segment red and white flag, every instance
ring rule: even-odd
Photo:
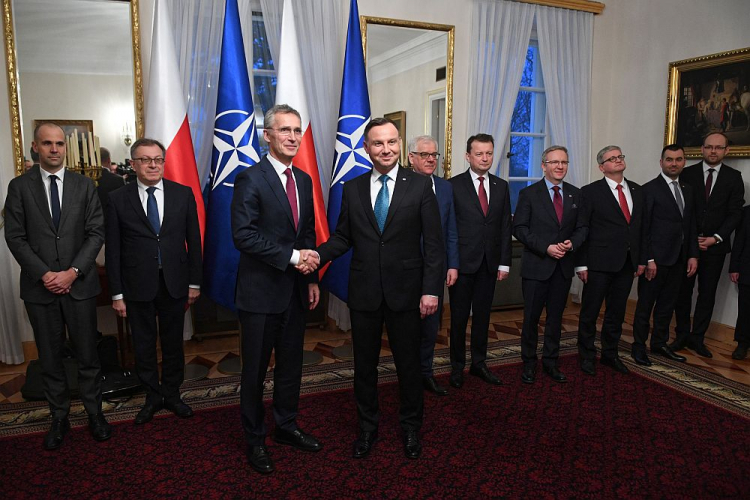
[[[303,73],[294,22],[293,6],[290,0],[285,0],[283,10],[279,62],[277,71],[276,104],[287,104],[297,110],[301,116],[301,126],[304,134],[297,154],[294,160],[294,165],[304,171],[311,177],[313,186],[313,197],[315,212],[315,221],[316,237],[318,246],[329,239],[329,231],[324,200],[321,185],[307,103],[305,96]],[[319,274],[322,278],[323,271]]]
[[[164,177],[189,187],[193,190],[198,210],[198,215],[202,239],[205,231],[205,211],[187,114],[187,108],[181,82],[168,6],[157,0],[155,9],[149,81],[145,110],[145,133],[147,137],[158,140],[166,147],[166,156]]]

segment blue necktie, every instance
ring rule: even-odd
[[[389,205],[389,192],[387,184],[388,176],[384,174],[380,176],[379,180],[382,184],[376,199],[374,208],[374,212],[381,234],[383,231],[387,216]]]
[[[146,189],[148,194],[147,203],[147,217],[154,231],[158,236],[160,229],[160,222],[158,206],[154,193],[156,188],[152,186]],[[159,266],[161,266],[161,260],[160,249],[158,249],[158,258]]]
[[[50,184],[50,198],[52,219],[55,229],[59,229],[59,225],[61,213],[60,201],[58,187],[57,183],[58,177],[54,175],[49,176]]]

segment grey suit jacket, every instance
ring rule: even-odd
[[[51,302],[56,296],[45,288],[40,278],[49,271],[62,271],[76,266],[83,274],[74,281],[70,293],[71,297],[80,300],[95,297],[101,291],[95,264],[95,259],[104,241],[104,218],[94,182],[90,179],[71,171],[66,171],[63,180],[63,194],[60,226],[55,231],[39,166],[34,166],[25,174],[15,178],[9,184],[5,207],[6,230],[5,235],[8,246],[21,268],[20,287],[21,299],[28,302],[45,304]]]

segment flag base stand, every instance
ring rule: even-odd
[[[303,350],[303,359],[302,363],[303,367],[308,366],[314,366],[322,363],[323,359],[323,355],[317,352],[313,351]]]
[[[240,375],[242,372],[242,365],[241,356],[235,357],[223,360],[218,364],[217,369],[219,372],[225,375]]]
[[[184,370],[184,382],[193,381],[197,381],[206,378],[210,370],[205,366],[197,364],[186,364]]]
[[[352,344],[344,344],[344,345],[333,348],[331,352],[334,357],[341,360],[349,361],[354,359]]]

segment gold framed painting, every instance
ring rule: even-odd
[[[403,167],[408,167],[408,144],[406,136],[406,111],[398,111],[384,114],[384,117],[393,121],[396,125],[402,141],[402,148],[400,160],[400,165]]]
[[[669,77],[664,145],[675,143],[683,144],[687,157],[700,157],[703,138],[709,133],[722,132],[729,138],[730,146],[728,157],[750,157],[750,47],[673,62],[669,64]]]
[[[33,124],[34,130],[40,123],[54,123],[62,128],[66,137],[75,131],[78,131],[79,138],[88,133],[94,133],[93,126],[93,120],[73,120],[51,119],[34,119]]]

